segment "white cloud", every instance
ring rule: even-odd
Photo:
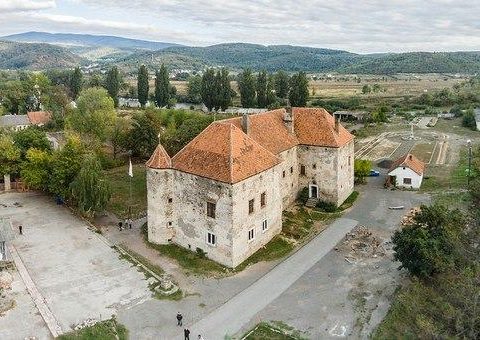
[[[13,12],[30,11],[50,9],[56,7],[56,0],[0,0],[0,12]]]

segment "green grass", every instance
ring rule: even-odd
[[[129,186],[130,179],[128,175],[128,165],[104,171],[111,186],[112,192],[112,196],[107,206],[107,210],[122,218],[127,218],[130,201],[130,195]],[[133,217],[137,216],[147,210],[146,174],[146,167],[142,164],[137,164],[133,166],[132,190],[132,198],[131,200]]]
[[[246,260],[235,268],[235,271],[241,271],[250,265],[263,261],[272,261],[277,260],[289,254],[294,248],[293,244],[280,235],[277,235],[269,242],[264,247],[260,249]]]
[[[297,340],[306,339],[302,336],[301,332],[287,325],[282,322],[275,322],[269,323],[265,322],[261,322],[243,336],[242,339],[247,340],[266,340],[264,339],[273,340]]]
[[[93,326],[85,328],[84,329],[67,333],[60,336],[56,339],[63,340],[128,340],[128,330],[124,326],[120,324],[113,318],[112,319],[104,321],[99,322]]]

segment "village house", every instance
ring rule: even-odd
[[[49,122],[50,122],[52,118],[52,114],[50,112],[42,111],[30,111],[32,112],[27,112],[27,115],[29,120],[32,125],[39,126],[39,127],[43,126]]]
[[[13,115],[10,114],[6,115],[0,116],[0,128],[4,128],[9,130],[18,131],[25,129],[31,125],[30,120],[29,120],[27,115]]]
[[[394,162],[389,170],[388,174],[390,183],[394,184],[397,187],[402,188],[415,189],[419,189],[421,185],[423,179],[423,175],[425,170],[425,164],[417,158],[411,154],[406,154]]]
[[[308,188],[310,198],[331,202],[338,206],[354,191],[354,143],[352,135],[323,108],[294,108],[289,110],[281,109],[218,121],[210,125],[171,159],[160,144],[147,163],[148,219],[148,238],[150,242],[161,244],[173,243],[194,251],[205,252],[207,257],[229,267],[236,267],[282,231],[282,211],[293,203],[301,189]]]

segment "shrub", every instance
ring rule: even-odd
[[[307,200],[308,202],[309,195],[309,191],[308,187],[305,187],[299,191],[297,199],[303,204],[306,204]]]
[[[337,207],[334,203],[323,201],[318,201],[317,205],[316,206],[317,208],[322,210],[326,212],[332,213],[337,211]]]

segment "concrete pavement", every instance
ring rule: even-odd
[[[351,230],[357,225],[357,221],[349,219],[341,218],[333,223],[324,231],[309,243],[277,266],[249,287],[215,310],[197,323],[188,326],[193,334],[201,334],[207,339],[223,339],[225,335],[232,335],[238,332],[251,318],[279,296],[321,259]]]

